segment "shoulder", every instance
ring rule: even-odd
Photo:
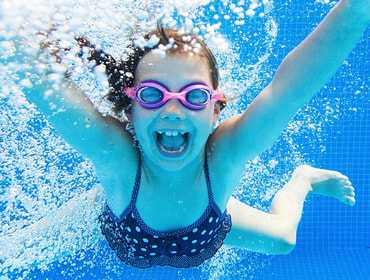
[[[220,207],[221,210],[227,209],[226,208],[227,203],[240,180],[246,164],[239,164],[233,160],[234,158],[233,154],[239,152],[233,148],[232,143],[224,139],[220,131],[215,131],[208,140],[207,147],[213,147],[212,150],[208,151],[208,166],[211,184],[214,195],[215,201]]]
[[[95,168],[98,179],[102,186],[106,200],[109,206],[115,214],[120,214],[129,205],[135,181],[139,159],[137,153],[133,153],[131,156],[127,155],[122,155],[121,160],[113,160],[109,162],[102,162],[95,164]]]

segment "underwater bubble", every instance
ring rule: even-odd
[[[253,9],[249,9],[246,11],[246,15],[249,16],[254,16],[255,15],[255,11]]]

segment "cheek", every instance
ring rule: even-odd
[[[204,110],[206,111],[202,111],[197,117],[196,122],[198,127],[201,131],[203,133],[209,133],[213,126],[213,111],[211,110]]]
[[[136,134],[139,135],[145,132],[146,130],[146,126],[148,126],[149,120],[148,112],[144,111],[143,108],[135,106],[132,109],[132,122],[134,127],[136,131]]]

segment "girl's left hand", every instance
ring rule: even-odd
[[[315,168],[308,165],[301,165],[296,168],[293,173],[292,176],[296,178],[300,178],[304,180],[311,185],[312,189],[312,193],[314,193],[327,196],[332,197],[342,202],[351,206],[354,206],[355,202],[355,190],[353,186],[348,177],[337,171]]]

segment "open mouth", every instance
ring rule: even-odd
[[[171,132],[170,130],[162,131],[160,130],[155,132],[155,138],[157,146],[160,152],[164,155],[170,157],[177,157],[183,155],[187,150],[189,144],[190,132],[183,132],[172,130]]]

